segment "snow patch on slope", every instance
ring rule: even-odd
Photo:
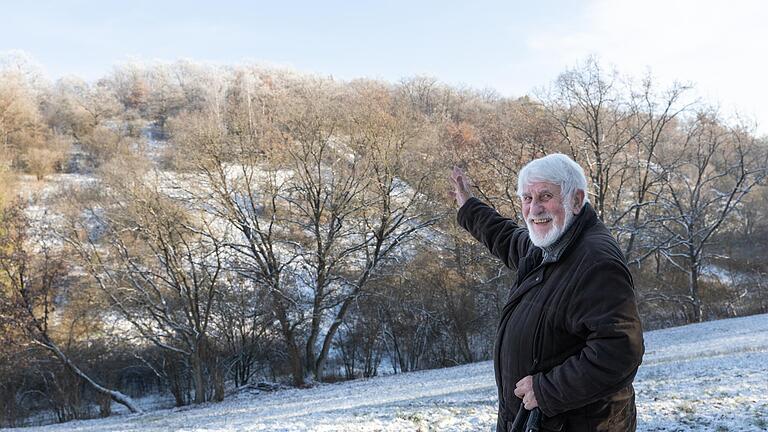
[[[97,432],[114,430],[144,432],[176,430],[183,431],[486,431],[494,430],[497,398],[491,362],[483,362],[450,368],[401,374],[334,384],[323,384],[307,390],[291,389],[253,395],[243,392],[221,403],[156,411],[138,415],[124,415],[102,420],[79,421],[39,428],[45,431]],[[646,332],[646,355],[636,380],[639,431],[764,431],[768,429],[768,315],[758,315]]]

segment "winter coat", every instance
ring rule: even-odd
[[[494,367],[499,399],[498,431],[505,432],[521,406],[521,400],[514,395],[515,384],[527,375],[533,375],[533,390],[543,415],[542,430],[565,431],[634,431],[636,426],[635,400],[632,384],[644,351],[642,328],[637,309],[632,278],[618,244],[587,203],[558,241],[559,255],[543,258],[543,251],[529,240],[528,231],[475,198],[471,198],[459,209],[458,222],[508,267],[517,270],[517,280],[511,288],[499,323],[494,350]]]

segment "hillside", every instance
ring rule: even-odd
[[[176,430],[195,431],[306,431],[488,431],[494,428],[496,396],[491,362],[483,362],[458,367],[388,376],[335,384],[325,384],[304,390],[290,389],[267,393],[240,393],[219,404],[208,404],[202,407],[151,411],[140,415],[122,415],[104,420],[78,421],[34,429],[53,432],[139,431],[143,432]],[[635,384],[638,403],[639,431],[764,431],[768,429],[768,315],[756,315],[646,332],[646,354]]]

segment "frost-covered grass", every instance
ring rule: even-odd
[[[768,431],[768,314],[749,317],[717,321],[650,332],[646,333],[646,354],[635,385],[638,396],[639,429],[647,431]]]
[[[458,367],[380,377],[343,383],[318,385],[309,389],[289,389],[268,393],[251,394],[243,392],[219,404],[159,410],[137,415],[118,415],[108,419],[79,421],[36,429],[47,431],[251,431],[491,431],[495,426],[496,394],[491,362],[483,362]],[[646,332],[646,356],[635,383],[640,431],[768,431],[768,315],[758,315],[655,331]]]

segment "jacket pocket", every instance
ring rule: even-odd
[[[541,427],[543,431],[549,431],[556,432],[561,431],[564,427],[565,419],[563,414],[552,417],[547,417],[545,416],[542,418]]]

